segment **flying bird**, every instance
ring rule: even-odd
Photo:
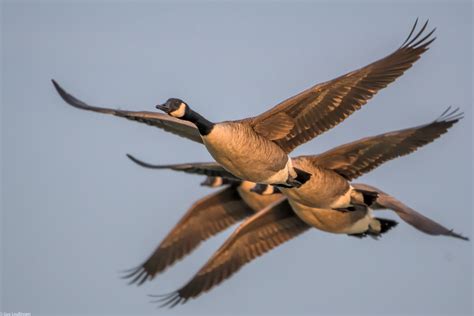
[[[131,278],[130,283],[142,284],[148,280],[152,280],[158,274],[190,253],[204,241],[237,222],[256,214],[275,202],[283,201],[281,194],[268,195],[264,196],[252,192],[253,184],[236,181],[229,182],[225,179],[216,177],[209,177],[203,183],[214,188],[223,186],[224,189],[204,197],[196,202],[192,206],[163,240],[147,260],[137,267],[129,270],[125,278]],[[467,238],[447,228],[414,210],[397,199],[378,188],[367,184],[353,183],[352,185],[357,188],[378,192],[377,200],[372,204],[371,209],[378,210],[388,209],[393,211],[404,221],[418,230],[430,235],[442,235],[467,240]],[[359,213],[322,210],[318,214],[321,223],[317,228],[326,232],[342,234],[360,224],[372,220],[372,213],[366,213],[364,217]],[[311,226],[300,220],[294,211],[290,212],[286,209],[286,215],[289,221],[296,223],[301,232],[307,230]],[[373,237],[380,235],[368,231],[354,234],[350,236],[361,237],[369,235]],[[149,164],[133,157],[134,161],[145,168],[154,168],[155,165]],[[258,235],[257,229],[253,229],[248,233]],[[386,229],[396,225],[394,221],[392,225],[386,225]],[[269,226],[279,224],[269,222]],[[297,237],[298,232],[290,238]]]
[[[101,108],[90,106],[67,93],[53,80],[54,85],[61,96],[66,102],[78,108],[115,115],[157,126],[166,130],[204,144],[215,160],[229,172],[241,179],[259,183],[273,184],[285,187],[299,187],[311,178],[311,174],[294,166],[288,155],[293,149],[319,135],[338,124],[363,105],[379,91],[404,73],[428,48],[435,38],[430,38],[435,29],[424,35],[428,20],[415,35],[417,20],[404,43],[393,53],[373,63],[332,80],[318,84],[286,100],[269,110],[257,116],[241,120],[213,123],[195,111],[185,102],[177,98],[170,98],[165,104],[156,106],[172,117],[166,119],[157,113],[145,112],[134,112]],[[196,126],[198,130],[193,130],[191,126]]]
[[[206,197],[196,203],[146,261],[138,267],[130,270],[126,277],[133,278],[131,282],[141,284],[193,250],[204,240],[242,219],[277,201],[283,201],[280,190],[270,186],[276,194],[259,196],[253,190],[255,184],[248,181],[241,182],[237,179],[229,179],[218,177],[212,177],[205,180],[204,185],[215,187],[225,185],[229,187],[213,195]],[[461,118],[462,114],[448,108],[440,117],[432,123],[363,139],[349,144],[337,147],[319,156],[336,170],[345,170],[351,179],[371,170],[383,162],[409,153],[439,137]],[[370,209],[359,205],[352,210],[338,211],[331,209],[293,204],[289,198],[291,222],[303,224],[300,228],[312,226],[321,230],[333,233],[343,233],[359,237],[368,235],[377,236],[395,226],[396,222],[386,219],[373,217]],[[371,209],[390,209],[396,212],[403,220],[417,229],[431,235],[444,235],[462,239],[467,238],[448,229],[410,208],[391,196],[373,186],[362,184],[350,184],[354,190],[376,192],[375,199],[371,204]],[[212,163],[165,165],[155,165],[144,162],[128,154],[128,157],[141,166],[156,169],[170,169],[206,175],[206,169],[201,166],[219,165]],[[371,151],[377,154],[376,165],[370,165],[370,155],[357,157],[354,148],[358,148],[361,155]],[[386,143],[390,146],[377,148],[377,143]],[[218,167],[208,174],[215,176],[218,172]],[[228,204],[237,207],[231,208],[226,206],[228,200],[233,202]],[[223,194],[229,197],[215,199]],[[351,163],[356,165],[352,169],[348,167]],[[262,200],[272,196],[273,200]],[[175,245],[166,241],[173,240]],[[202,204],[208,207],[196,207]],[[363,166],[362,170],[356,166]],[[226,211],[222,213],[222,206]],[[213,204],[207,201],[214,200]]]
[[[289,198],[289,202],[297,213],[301,207],[336,209],[344,209],[354,206],[369,206],[376,198],[377,193],[351,186],[351,181],[390,160],[412,153],[420,147],[432,142],[443,134],[463,117],[463,113],[456,109],[448,107],[438,118],[430,123],[410,128],[389,132],[374,136],[368,137],[336,147],[321,154],[300,156],[292,158],[292,164],[305,171],[312,174],[311,179],[298,188],[280,188],[281,192]],[[170,169],[203,175],[227,177],[234,180],[239,180],[216,162],[206,162],[204,163],[189,163],[165,165],[156,165],[155,168]],[[262,193],[256,186],[255,192]]]
[[[313,210],[313,214],[319,218],[318,226],[310,225],[299,217],[293,210],[287,199],[283,198],[270,204],[259,212],[249,217],[242,223],[189,281],[177,291],[162,295],[150,295],[157,298],[154,302],[161,302],[161,307],[166,306],[172,307],[185,303],[190,299],[210,290],[232,276],[246,264],[258,257],[306,231],[313,226],[319,229],[335,233],[350,233],[354,236],[361,238],[368,235],[376,238],[397,225],[396,221],[372,217],[372,210],[362,211],[343,212],[321,209]],[[354,184],[354,186],[379,192],[379,196],[376,202],[377,209],[390,209],[394,211],[405,221],[416,228],[431,235],[445,235],[467,240],[467,238],[448,229],[408,207],[395,198],[372,186],[361,184]],[[371,228],[371,223],[380,226]]]

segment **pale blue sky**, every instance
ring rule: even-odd
[[[438,141],[409,156],[388,163],[359,180],[384,189],[417,210],[451,228],[472,237],[472,9],[470,1],[406,2],[269,2],[141,2],[77,1],[67,4],[57,1],[9,1],[2,3],[2,274],[2,312],[31,312],[35,315],[146,315],[260,315],[264,314],[353,315],[468,315],[472,313],[472,242],[424,235],[403,222],[379,241],[357,239],[312,230],[248,265],[227,282],[195,300],[171,310],[156,310],[145,295],[170,292],[184,284],[223,241],[230,230],[207,242],[192,255],[142,287],[127,286],[117,272],[142,262],[194,201],[212,190],[200,187],[201,177],[142,169],[125,158],[126,152],[151,162],[162,163],[209,160],[209,154],[203,147],[153,128],[114,117],[76,110],[66,105],[55,92],[49,80],[53,77],[72,93],[93,104],[137,110],[154,110],[154,105],[171,97],[181,97],[212,120],[237,119],[257,114],[309,86],[363,66],[395,50],[405,38],[417,16],[438,28],[432,48],[400,79],[381,92],[361,110],[339,126],[296,150],[295,154],[312,154],[349,141],[383,132],[423,124],[436,118],[448,105],[461,106],[466,117]],[[382,214],[395,219],[394,213]]]

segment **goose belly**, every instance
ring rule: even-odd
[[[274,143],[259,136],[253,135],[244,128],[217,124],[213,129],[211,133],[203,137],[203,141],[207,149],[214,159],[227,170],[239,178],[250,181],[255,182],[271,184],[276,183],[286,183],[291,166],[287,154],[279,147]]]
[[[250,191],[256,183],[245,181],[237,188],[238,192],[243,201],[254,211],[257,212],[261,210],[272,203],[277,201],[277,200],[282,198],[282,194],[262,195],[258,194]]]
[[[372,218],[370,212],[371,211],[361,210],[350,212],[343,212],[330,209],[309,207],[289,199],[289,202],[297,216],[309,225],[310,225],[320,230],[332,233],[341,234],[354,234],[366,232],[369,228]]]

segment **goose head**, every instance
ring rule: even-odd
[[[174,98],[170,98],[165,103],[161,105],[157,105],[156,108],[161,110],[168,114],[169,115],[176,118],[184,118],[184,117],[187,113],[189,111],[189,107],[185,102],[180,99]]]

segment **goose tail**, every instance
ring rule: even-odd
[[[390,230],[398,225],[398,222],[394,220],[381,218],[376,218],[374,219],[380,223],[380,229],[378,233],[380,234],[384,234]]]

